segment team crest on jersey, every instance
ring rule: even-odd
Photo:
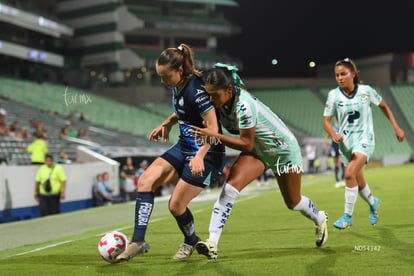
[[[181,97],[178,101],[178,103],[180,106],[184,106],[184,99]]]
[[[362,103],[366,103],[367,101],[367,97],[366,93],[362,93],[360,98]]]

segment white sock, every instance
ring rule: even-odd
[[[323,222],[324,218],[322,215],[320,217],[318,210],[314,204],[311,199],[310,199],[305,196],[301,195],[301,199],[299,203],[292,210],[299,211],[306,217],[314,221],[315,225],[318,225]]]
[[[355,204],[358,196],[358,186],[352,188],[346,187],[345,188],[345,210],[344,212],[349,215],[352,216],[354,209]]]
[[[235,199],[239,194],[238,190],[232,186],[230,184],[226,183],[223,188],[219,197],[214,205],[210,222],[209,231],[209,240],[213,241],[217,246],[219,241],[222,231],[226,222],[230,215]]]
[[[374,204],[374,198],[367,182],[366,185],[363,189],[359,191],[360,196],[367,202],[370,206]]]

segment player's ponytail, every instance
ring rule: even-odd
[[[181,44],[176,48],[181,51],[183,55],[183,66],[184,74],[186,75],[193,74],[200,77],[202,75],[201,71],[197,70],[194,65],[194,55],[192,50],[188,45],[184,44]]]
[[[157,65],[168,65],[173,70],[178,70],[181,66],[183,69],[183,76],[186,77],[192,74],[196,75],[200,77],[202,73],[194,67],[194,63],[193,52],[189,46],[185,44],[181,44],[175,48],[168,48],[163,51],[160,55],[157,60]]]

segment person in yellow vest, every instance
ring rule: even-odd
[[[66,181],[66,174],[62,166],[54,163],[53,156],[48,154],[45,157],[45,164],[40,167],[37,172],[36,177],[35,190],[34,195],[39,204],[40,215],[43,216],[60,213],[60,201],[65,199]]]
[[[45,162],[45,156],[48,152],[48,147],[44,136],[42,135],[38,135],[36,139],[30,144],[28,146],[25,151],[31,153],[31,158],[32,164],[44,164]]]

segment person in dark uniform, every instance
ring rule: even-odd
[[[154,192],[160,185],[165,185],[174,180],[178,180],[169,202],[169,208],[184,236],[184,241],[179,248],[178,252],[172,258],[176,260],[185,260],[189,258],[194,250],[195,246],[201,239],[196,235],[193,216],[190,210],[187,206],[204,188],[209,186],[223,169],[225,162],[225,150],[222,144],[211,145],[207,143],[200,143],[196,135],[191,132],[192,126],[208,127],[217,131],[221,131],[215,109],[205,90],[201,72],[195,69],[192,49],[184,43],[175,48],[168,48],[163,51],[156,62],[156,71],[164,85],[171,89],[173,106],[175,112],[171,115],[159,126],[152,131],[149,136],[150,140],[157,142],[161,139],[165,141],[169,141],[169,133],[173,125],[178,123],[180,134],[178,142],[158,158],[156,158],[138,180],[134,232],[130,243],[125,251],[116,257],[120,261],[128,260],[139,254],[146,253],[149,249],[149,245],[145,241],[145,235],[154,204]]]

